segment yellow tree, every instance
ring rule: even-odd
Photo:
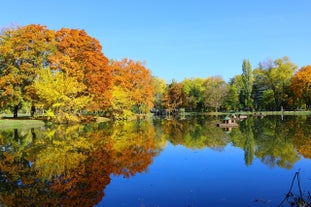
[[[153,88],[154,94],[154,108],[158,109],[162,109],[164,107],[163,104],[163,98],[165,91],[166,87],[166,83],[164,79],[159,78],[155,77],[153,77],[154,89]]]
[[[30,87],[33,81],[36,77],[39,70],[46,67],[48,64],[48,57],[55,52],[55,48],[53,43],[54,41],[54,33],[52,30],[48,30],[45,26],[31,24],[27,26],[14,28],[5,30],[0,36],[0,107],[5,108],[10,107],[14,113],[14,117],[17,117],[18,111],[25,101],[35,102],[35,96],[34,92]]]
[[[33,86],[35,89],[37,94],[40,99],[40,103],[45,107],[43,108],[49,109],[48,114],[49,118],[53,118],[56,122],[64,122],[79,121],[78,116],[80,110],[86,107],[91,101],[91,97],[82,93],[87,87],[82,83],[77,81],[75,77],[70,77],[67,73],[59,72],[52,72],[48,69],[40,70],[39,77],[35,82]]]

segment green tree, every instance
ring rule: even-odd
[[[235,111],[239,109],[240,105],[239,97],[240,91],[241,86],[240,88],[239,80],[241,76],[240,77],[239,75],[234,78],[232,78],[228,85],[228,92],[227,96],[226,96],[224,101],[224,105],[226,109],[227,110],[231,110]]]
[[[187,107],[191,110],[199,111],[203,109],[204,107],[203,98],[204,86],[203,88],[204,79],[200,78],[193,78],[189,79],[186,79],[183,81],[184,87],[183,89],[187,96]]]
[[[242,80],[242,84],[243,82],[241,93],[242,99],[242,103],[245,109],[251,109],[252,107],[252,101],[253,103],[251,96],[252,95],[253,79],[252,67],[249,60],[244,59],[243,61],[242,68],[242,76],[241,74]]]
[[[204,83],[204,103],[206,107],[208,107],[212,108],[217,112],[222,104],[228,92],[228,88],[227,85],[224,80],[220,77],[209,77],[211,78],[207,78]]]
[[[275,105],[274,109],[279,110],[284,107],[287,106],[288,94],[287,92],[289,88],[293,74],[297,67],[295,64],[290,61],[288,57],[282,57],[284,58],[277,59],[274,61],[268,61],[260,63],[260,67],[259,68],[260,72],[258,73],[259,77],[257,77],[257,80],[260,81],[259,85],[265,85],[267,88],[272,90],[274,99],[274,105]]]
[[[252,95],[253,97],[253,106],[256,111],[265,109],[263,99],[263,95],[264,91],[268,89],[268,86],[264,83],[263,76],[264,78],[263,71],[263,70],[259,68],[258,68],[253,71],[254,79]],[[273,101],[274,103],[274,100]]]
[[[154,94],[154,108],[159,109],[163,109],[163,99],[166,88],[166,84],[165,80],[160,78],[154,77],[153,76],[154,90],[153,88]]]

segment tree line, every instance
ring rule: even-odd
[[[162,99],[165,101],[163,102],[158,98],[155,104],[158,108],[168,108],[174,111],[180,108],[184,108],[189,111],[203,112],[208,111],[259,111],[266,110],[270,111],[283,110],[309,110],[311,105],[311,65],[305,66],[298,69],[297,65],[292,62],[287,56],[273,60],[267,60],[259,63],[258,67],[253,70],[249,60],[244,59],[242,63],[242,73],[234,77],[227,83],[220,77],[209,77],[204,79],[200,78],[187,78],[180,82],[173,81],[165,88]]]
[[[30,25],[3,29],[0,35],[0,110],[11,110],[15,118],[20,110],[29,110],[33,117],[39,110],[43,111],[46,117],[56,122],[62,122],[81,121],[83,115],[90,114],[100,114],[117,119],[127,119],[134,114],[144,114],[152,110],[174,112],[183,108],[188,111],[204,112],[209,111],[265,110],[298,109],[310,109],[311,99],[310,85],[311,81],[311,65],[299,68],[286,57],[274,60],[268,60],[260,63],[258,68],[253,70],[249,60],[243,60],[242,69],[242,74],[235,76],[227,83],[220,77],[196,78],[187,78],[180,82],[174,81],[168,84],[163,79],[152,76],[151,71],[145,67],[144,63],[124,58],[120,60],[108,59],[102,51],[102,46],[98,40],[90,36],[83,30],[63,28],[57,31],[49,29],[45,26],[32,24]]]

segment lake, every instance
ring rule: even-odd
[[[56,125],[38,128],[0,129],[0,207],[13,206],[83,206],[126,207],[161,207],[250,206],[290,206],[290,202],[301,196],[307,201],[311,190],[311,116],[282,116],[251,117],[238,121],[239,127],[230,129],[217,128],[216,124],[222,121],[223,117],[205,116],[196,117],[185,117],[181,120],[154,119],[150,121],[140,121],[121,123],[98,123],[82,125]],[[288,191],[292,193],[288,200],[283,201]],[[294,186],[290,189],[292,181]]]

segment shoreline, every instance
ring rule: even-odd
[[[21,116],[15,119],[10,115],[5,115],[0,118],[0,130],[4,129],[17,128],[33,128],[42,127],[46,125],[46,121],[38,119],[33,119],[29,117],[25,116]],[[269,115],[295,115],[293,116],[307,115],[305,116],[311,115],[311,111],[262,111],[250,112],[246,112],[242,111],[244,112],[184,112],[183,115],[188,116],[194,116],[198,115],[207,116],[214,116],[229,115],[233,113],[237,115],[252,115],[255,113],[262,113],[264,116]],[[93,122],[95,123],[98,122],[105,122],[110,121],[110,119],[102,117],[100,117],[99,120]],[[143,117],[137,116],[136,117],[137,119],[141,119]],[[133,121],[133,119],[129,119],[131,120],[121,120],[124,121]],[[148,114],[144,117],[148,117],[149,115]],[[84,124],[82,123],[77,123],[80,124]]]

